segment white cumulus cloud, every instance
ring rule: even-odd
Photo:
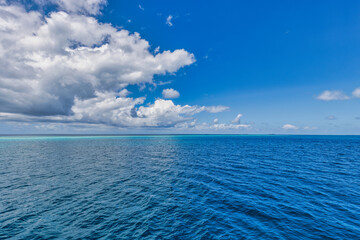
[[[172,99],[177,98],[180,96],[179,92],[171,88],[167,89],[164,89],[162,92],[163,97],[168,99]]]

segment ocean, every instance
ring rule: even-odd
[[[0,136],[0,239],[214,239],[360,239],[360,136],[293,136],[271,135],[166,135],[140,136]]]

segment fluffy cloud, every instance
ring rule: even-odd
[[[189,105],[175,105],[171,100],[157,99],[154,103],[147,106],[142,106],[145,99],[144,97],[135,98],[123,97],[119,97],[115,92],[96,92],[95,97],[83,100],[76,98],[74,104],[71,109],[72,115],[38,116],[32,116],[20,114],[6,113],[0,113],[0,119],[7,121],[47,122],[70,123],[76,123],[92,125],[96,124],[124,128],[131,127],[150,128],[185,127],[195,126],[188,124],[194,122],[193,115],[203,112],[214,112],[214,108],[219,112],[225,109],[220,107],[191,106]]]
[[[224,111],[228,107],[220,106],[184,106],[176,105],[170,100],[157,99],[153,104],[144,106],[145,97],[132,98],[127,96],[132,93],[125,89],[128,85],[140,85],[153,84],[153,75],[162,75],[176,72],[181,68],[192,64],[195,60],[194,55],[182,49],[152,53],[149,50],[150,44],[137,33],[132,34],[125,30],[120,30],[110,24],[98,22],[96,18],[88,16],[98,14],[102,6],[106,4],[106,0],[85,0],[81,1],[67,0],[54,0],[60,7],[61,11],[56,11],[45,16],[36,11],[28,11],[19,4],[0,3],[0,118],[10,120],[64,122],[75,122],[93,124],[102,124],[121,127],[155,127],[174,126],[185,121],[193,121],[192,116],[197,113],[204,111],[212,113]],[[172,89],[173,97],[176,91]]]
[[[171,99],[178,98],[180,96],[179,92],[171,88],[167,89],[164,89],[162,92],[163,97],[166,98]]]
[[[347,95],[340,91],[332,91],[326,90],[317,97],[318,100],[328,101],[337,100],[346,100],[350,98]]]
[[[287,130],[297,130],[298,128],[298,127],[291,124],[286,124],[282,126],[282,129]]]
[[[74,115],[65,119],[69,121],[72,121],[88,123],[101,123],[114,126],[123,127],[131,126],[134,127],[173,127],[177,124],[187,121],[192,120],[191,116],[203,111],[208,111],[207,107],[191,106],[187,105],[183,106],[174,104],[171,100],[158,99],[152,104],[148,106],[137,106],[143,103],[145,99],[143,98],[119,98],[113,93],[97,93],[97,97],[89,99],[83,101],[76,99],[75,104],[72,109]]]

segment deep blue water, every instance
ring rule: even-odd
[[[12,237],[16,239],[97,239],[101,238],[132,239],[360,239],[360,137],[351,136],[170,136],[46,137],[0,137],[0,239]]]

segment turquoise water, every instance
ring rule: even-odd
[[[19,239],[97,239],[101,238],[130,239],[360,239],[360,137],[354,136],[206,135],[160,135],[152,136],[0,136],[0,239],[10,238]]]

